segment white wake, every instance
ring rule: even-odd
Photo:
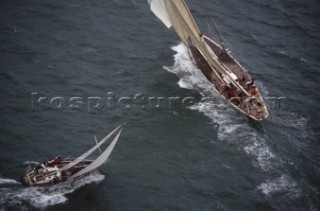
[[[201,72],[193,63],[184,44],[182,43],[172,48],[176,53],[174,56],[175,64],[171,67],[164,66],[164,69],[177,75],[180,79],[178,83],[179,87],[198,91],[203,97],[210,97],[211,100],[201,101],[189,107],[189,109],[198,111],[212,120],[212,123],[218,132],[218,139],[221,141],[226,141],[235,143],[249,156],[253,158],[253,164],[265,172],[274,173],[277,166],[281,164],[276,155],[268,144],[267,139],[264,135],[259,134],[254,128],[249,125],[246,117],[235,110],[224,101],[214,89],[210,82],[208,82]],[[296,192],[297,185],[295,183],[288,175],[272,180],[268,179],[265,183],[260,184],[258,188],[263,193],[267,195],[282,190],[286,189]],[[269,94],[266,89],[258,80],[257,84],[265,97]]]
[[[23,210],[28,210],[30,206],[39,209],[43,209],[49,206],[66,203],[69,199],[65,196],[73,192],[84,185],[93,183],[97,183],[103,180],[106,177],[97,171],[94,171],[89,175],[77,180],[70,182],[69,181],[62,183],[60,183],[50,187],[23,187],[20,182],[10,179],[0,178],[0,207],[6,207],[8,208],[19,207]],[[5,184],[16,184],[16,187],[11,187],[3,186]]]

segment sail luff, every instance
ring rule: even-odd
[[[111,154],[118,140],[123,128],[121,128],[113,140],[104,152],[95,160],[90,164],[83,169],[78,172],[70,177],[70,179],[75,178],[93,170],[97,168],[107,161],[107,160]]]
[[[192,15],[184,0],[182,1],[181,1],[183,5],[184,8],[186,8],[187,17],[189,17],[191,21],[192,22],[195,29],[199,35],[201,34],[200,30],[198,26],[195,21],[195,20]]]
[[[197,39],[200,39],[200,35],[201,33],[196,23],[189,10],[186,6],[184,2],[180,0],[164,0],[165,2],[165,7],[173,26],[175,29],[179,37],[182,41],[185,41],[188,37],[185,33],[187,29],[190,32],[186,34],[188,35],[191,32]],[[180,25],[181,21],[185,22],[181,24]]]
[[[122,124],[119,126],[111,132],[105,137],[97,144],[93,147],[77,158],[73,161],[59,169],[57,172],[60,172],[68,169],[76,165],[87,157],[91,154],[97,149],[106,141],[117,131],[121,128],[121,131],[124,125],[124,124]]]

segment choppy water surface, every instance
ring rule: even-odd
[[[185,48],[178,40],[174,32],[165,28],[149,10],[147,1],[102,0],[90,1],[16,1],[4,1],[0,2],[0,86],[1,90],[0,163],[0,210],[219,210],[319,210],[319,157],[319,75],[319,45],[320,4],[315,0],[302,1],[290,0],[270,1],[263,3],[256,1],[187,1],[201,28],[210,36],[213,28],[209,27],[214,21],[222,36],[223,40],[256,80],[270,110],[270,117],[262,123],[253,122],[237,112],[220,99],[191,61]],[[63,156],[78,155],[94,144],[93,134],[101,138],[122,122],[127,124],[109,162],[91,175],[73,183],[65,183],[51,188],[24,188],[18,179],[31,164],[59,154]],[[74,97],[82,102],[74,105]],[[158,106],[155,100],[163,99]],[[172,105],[172,96],[177,99]],[[38,99],[46,97],[44,101]]]

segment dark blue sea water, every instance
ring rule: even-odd
[[[0,161],[0,210],[162,210],[309,210],[314,211],[319,210],[320,199],[319,86],[320,44],[320,3],[316,0],[275,0],[267,1],[247,0],[237,1],[187,0],[188,4],[200,27],[207,34],[212,35],[213,23],[228,47],[254,77],[269,107],[270,117],[260,124],[250,120],[230,107],[219,97],[193,64],[185,48],[179,41],[173,30],[169,30],[154,16],[145,0],[41,0],[1,0],[0,5]],[[93,135],[102,138],[122,122],[127,123],[109,162],[91,175],[73,183],[67,183],[49,188],[24,188],[18,179],[32,163],[45,160],[58,154],[64,156],[79,155],[94,145]]]

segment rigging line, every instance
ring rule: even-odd
[[[98,143],[98,141],[96,135],[94,135],[94,138],[97,145]],[[99,146],[98,148],[100,152],[101,154],[102,152],[100,148]]]
[[[217,34],[218,38],[221,42],[224,42],[222,38],[222,35],[219,29],[218,28],[217,24],[215,22],[212,17],[209,17],[211,24],[212,28],[213,27]]]

